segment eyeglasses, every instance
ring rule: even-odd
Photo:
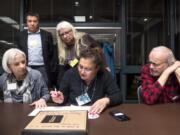
[[[70,30],[63,33],[60,33],[59,36],[63,37],[63,36],[68,34],[73,30]]]
[[[148,63],[154,67],[158,67],[163,64],[167,62],[157,63],[150,62]]]
[[[94,70],[92,68],[88,68],[84,67],[83,66],[79,64],[78,67],[78,69],[82,71],[83,70],[88,73],[90,73]]]

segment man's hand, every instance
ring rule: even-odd
[[[178,61],[175,62],[164,70],[164,71],[159,78],[158,81],[161,85],[162,86],[164,86],[170,74],[174,72],[175,73],[177,72],[175,72],[180,66],[180,62]]]
[[[33,103],[29,105],[34,106],[36,107],[34,108],[42,108],[47,106],[46,103],[46,101],[45,100],[41,98],[41,99],[38,100],[33,102]]]
[[[95,114],[100,114],[107,106],[110,102],[110,99],[106,97],[104,98],[102,98],[96,101],[91,107],[89,111],[90,113]]]
[[[52,100],[56,103],[60,103],[59,104],[63,103],[64,99],[63,93],[59,91],[52,91],[50,92]]]
[[[171,65],[167,68],[166,67],[165,73],[166,71],[169,75],[170,74],[176,71],[177,68],[180,67],[180,61],[175,61],[177,62],[173,62],[175,63]]]
[[[180,83],[180,66],[176,68],[175,73],[175,74],[177,78],[179,83]],[[177,64],[179,62],[180,64],[180,61],[177,61]]]

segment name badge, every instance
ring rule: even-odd
[[[74,58],[76,59],[74,59],[70,61],[69,60],[69,64],[72,68],[73,67],[78,63],[78,59]]]
[[[31,48],[32,47],[36,47],[38,44],[37,40],[31,40],[30,43]]]
[[[77,97],[76,96],[76,100],[79,106],[85,105],[86,104],[90,102],[91,102],[91,100],[88,95],[89,94],[85,93],[81,95]]]
[[[14,90],[18,89],[17,88],[17,83],[8,83],[7,85],[7,89],[11,91]]]

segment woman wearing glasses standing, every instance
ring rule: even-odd
[[[104,67],[102,56],[99,52],[99,48],[94,48],[92,49],[88,49],[81,51],[78,66],[73,68],[72,68],[65,73],[60,86],[60,91],[51,91],[51,95],[52,99],[55,103],[63,104],[70,103],[68,104],[83,105],[91,105],[90,112],[90,113],[97,114],[101,113],[107,106],[120,104],[122,100],[121,92],[116,83],[113,79],[110,73]]]
[[[62,81],[61,80],[65,72],[66,71],[70,68],[76,66],[78,62],[78,57],[81,51],[88,48],[100,47],[100,45],[91,37],[87,34],[82,32],[78,32],[74,27],[73,25],[66,21],[63,21],[59,23],[56,28],[57,39],[58,49],[58,54],[59,68],[58,83]]]

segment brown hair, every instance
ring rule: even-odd
[[[30,16],[35,16],[38,20],[39,22],[40,17],[39,19],[39,14],[38,13],[28,12],[26,15],[26,20],[27,22],[27,17]]]
[[[87,59],[91,59],[94,64],[99,67],[101,71],[105,69],[105,66],[102,54],[102,49],[98,47],[93,47],[95,48],[89,48],[81,51],[79,58],[79,59],[83,58]]]

